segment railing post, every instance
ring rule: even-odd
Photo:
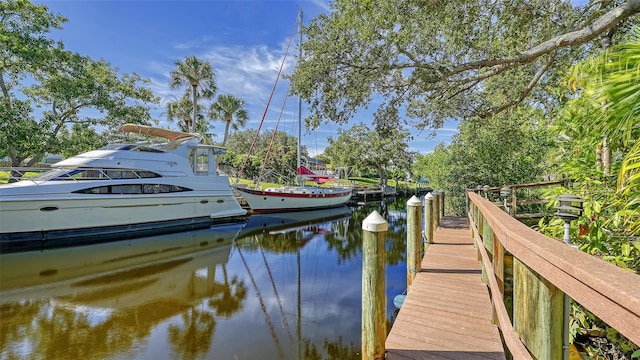
[[[422,217],[421,210],[421,201],[414,195],[408,200],[406,205],[407,213],[407,245],[406,243],[407,259],[406,263],[407,269],[407,289],[409,289],[417,272],[421,270],[422,249],[421,232],[421,221]]]
[[[439,227],[441,224],[441,216],[440,209],[442,202],[442,191],[438,190],[438,196],[436,212],[437,213],[438,225]]]
[[[440,204],[441,218],[445,216],[445,191],[442,189],[440,189],[441,198],[440,200]]]
[[[483,281],[488,284],[487,276],[493,276],[493,257],[494,237],[493,232],[487,219],[483,217],[482,224],[482,229],[481,233],[482,235],[482,244],[486,250],[489,257],[490,264],[483,264],[482,271],[483,269]]]
[[[431,216],[433,216],[433,233],[437,230],[440,225],[440,221],[438,218],[438,192],[435,190],[430,193],[433,197],[433,201],[431,201]]]
[[[388,228],[388,224],[377,211],[373,211],[362,223],[363,237],[363,263],[362,286],[362,360],[381,360],[385,358],[386,322],[386,275],[385,271],[386,259],[385,244]]]
[[[475,211],[474,212],[474,220],[477,227],[478,232],[482,237],[484,226],[484,217],[482,213],[479,208],[480,207],[474,206]],[[480,250],[478,248],[477,259],[480,261],[482,261]],[[483,281],[485,280],[483,277]]]
[[[563,332],[563,292],[546,280],[542,278],[526,265],[514,257],[513,262],[513,285],[514,289],[513,300],[513,325],[515,330],[520,336],[524,343],[536,359],[561,359],[563,355]]]
[[[427,245],[433,243],[434,237],[433,239],[434,233],[434,218],[432,210],[433,208],[433,196],[431,193],[427,193],[424,198],[424,231]]]
[[[493,271],[500,289],[503,299],[505,298],[505,291],[504,287],[505,279],[505,253],[504,248],[502,244],[497,237],[495,233],[493,233],[493,247],[492,251],[493,257]]]
[[[439,206],[440,199],[440,195],[438,190],[433,190],[432,193],[434,197],[433,202],[433,213],[435,225],[436,230],[440,225]]]

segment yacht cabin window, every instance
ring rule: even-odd
[[[210,155],[210,149],[206,148],[197,148],[192,151],[190,158],[191,165],[193,170],[196,175],[203,176],[209,175],[211,173],[211,169],[210,169],[213,165]]]
[[[93,187],[85,189],[74,191],[74,193],[83,194],[149,194],[170,193],[192,191],[191,189],[175,185],[161,184],[150,184],[128,184],[112,185]]]

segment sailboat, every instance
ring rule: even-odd
[[[301,118],[301,100],[298,96],[297,116],[298,120],[297,169],[297,175],[298,185],[292,186],[270,187],[262,190],[237,187],[236,189],[246,201],[250,208],[256,213],[263,213],[282,212],[302,210],[310,210],[342,206],[352,197],[352,188],[349,186],[340,186],[324,187],[304,185],[304,178],[310,178],[316,181],[323,177],[313,173],[301,165],[301,157],[300,148],[302,123]],[[302,11],[299,14],[299,24],[300,44],[302,41]],[[300,46],[300,56],[302,50]]]

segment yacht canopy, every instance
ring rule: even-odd
[[[166,129],[157,128],[149,126],[137,124],[125,124],[120,127],[119,131],[127,133],[131,133],[135,134],[144,135],[155,136],[164,138],[170,141],[173,141],[186,138],[197,137],[197,134],[188,133]]]

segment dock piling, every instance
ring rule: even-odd
[[[363,237],[363,262],[362,285],[362,360],[381,360],[385,358],[386,325],[386,274],[385,270],[386,260],[386,254],[385,245],[388,228],[387,222],[377,211],[373,211],[362,223]]]
[[[416,273],[421,270],[421,264],[423,249],[421,238],[421,220],[422,216],[421,211],[421,202],[416,196],[412,196],[407,202],[407,242],[406,246],[407,256],[407,291],[410,288]]]
[[[425,248],[429,244],[433,243],[434,235],[434,228],[433,205],[433,196],[431,193],[427,193],[424,198],[424,231],[426,242]]]

